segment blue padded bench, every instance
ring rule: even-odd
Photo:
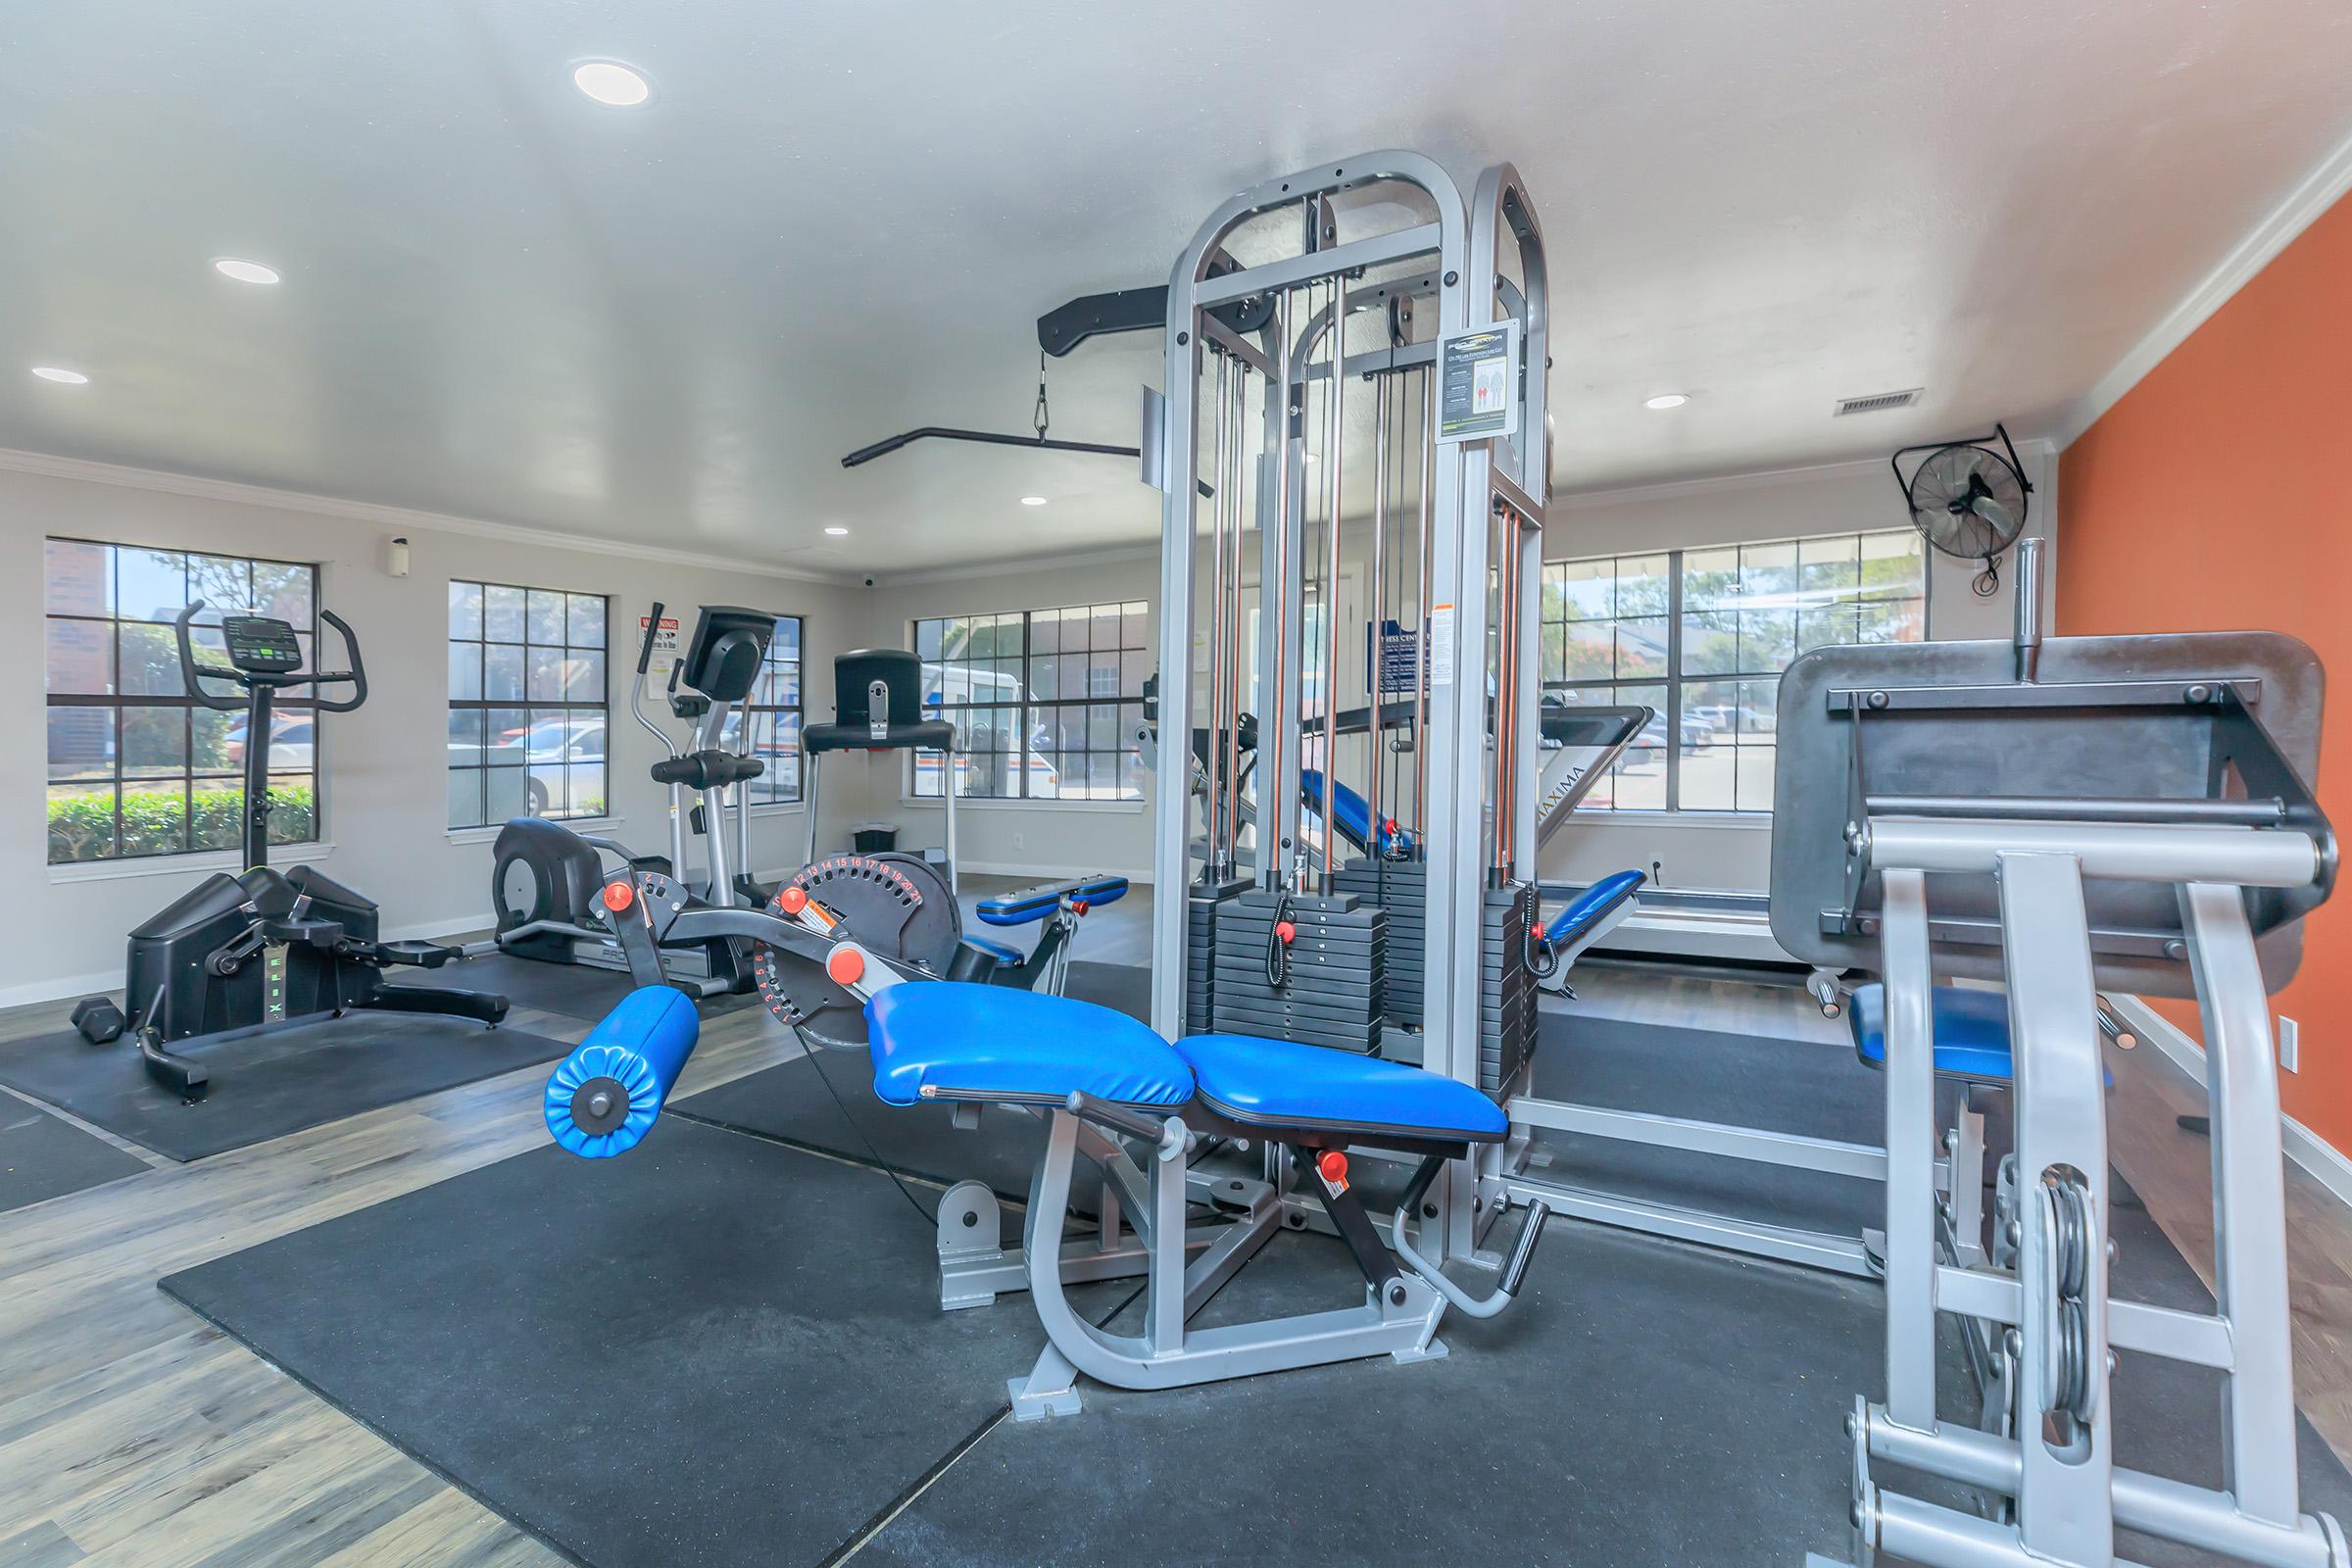
[[[891,1104],[911,1105],[929,1098],[1059,1105],[1074,1092],[1128,1107],[1170,1111],[1198,1100],[1204,1110],[1240,1125],[1335,1139],[1380,1137],[1494,1144],[1507,1136],[1507,1118],[1500,1106],[1471,1086],[1415,1067],[1287,1041],[1229,1035],[1196,1036],[1170,1045],[1137,1019],[1099,1004],[980,985],[942,982],[891,986],[870,999],[866,1010],[876,1097]]]
[[[1410,855],[1416,844],[1411,833],[1396,826],[1393,821],[1382,824],[1376,850],[1373,846],[1374,833],[1370,809],[1364,799],[1343,783],[1333,782],[1333,811],[1337,831],[1358,849],[1386,857]],[[1299,776],[1302,802],[1320,811],[1324,782],[1320,770],[1302,769]]]
[[[1936,1075],[1991,1083],[2007,1083],[2013,1074],[2007,997],[2002,992],[1936,984],[1931,988],[1935,1068]],[[1886,1003],[1884,983],[1872,983],[1855,989],[1846,1014],[1858,1056],[1868,1066],[1883,1068],[1886,1060]]]
[[[1545,922],[1543,931],[1544,942],[1554,948],[1567,946],[1592,930],[1629,901],[1645,880],[1645,873],[1639,870],[1626,870],[1606,877],[1589,887],[1567,906]]]
[[[965,934],[961,939],[964,944],[989,956],[1002,965],[1017,965],[1025,961],[1027,956],[1020,948],[1002,940],[975,934]]]

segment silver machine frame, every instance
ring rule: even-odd
[[[1375,500],[1385,515],[1392,466],[1419,466],[1417,600],[1428,634],[1414,644],[1423,701],[1413,704],[1410,787],[1420,810],[1428,891],[1421,1049],[1424,1067],[1478,1084],[1482,906],[1491,887],[1534,881],[1539,792],[1523,782],[1535,774],[1540,694],[1536,647],[1548,442],[1545,389],[1548,292],[1540,221],[1517,172],[1505,164],[1485,172],[1467,208],[1452,177],[1426,156],[1389,149],[1317,167],[1242,191],[1213,212],[1179,259],[1170,278],[1164,416],[1147,434],[1147,466],[1165,475],[1159,617],[1160,724],[1177,732],[1204,714],[1214,761],[1205,793],[1194,791],[1190,747],[1159,746],[1153,871],[1162,890],[1189,886],[1195,838],[1206,840],[1201,880],[1240,877],[1263,889],[1328,890],[1332,866],[1305,842],[1296,783],[1306,742],[1298,699],[1308,667],[1303,607],[1310,579],[1333,585],[1315,668],[1336,670],[1340,631],[1336,610],[1351,383],[1375,406]],[[1449,333],[1511,321],[1519,332],[1516,434],[1448,442],[1436,440],[1437,343]],[[1501,1157],[1482,1157],[1478,1177],[1449,1166],[1419,1212],[1420,1244],[1436,1257],[1497,1263],[1477,1239],[1509,1202]],[[1243,855],[1231,749],[1243,701],[1246,530],[1259,531],[1257,667],[1262,673],[1253,855]],[[1187,900],[1164,895],[1154,903],[1152,1025],[1170,1039],[1183,1033]],[[1286,221],[1297,222],[1276,260],[1246,266],[1228,248],[1249,224]],[[1264,330],[1245,339],[1211,314],[1219,306],[1270,295],[1275,305]],[[1341,238],[1342,218],[1371,226],[1349,196],[1378,188],[1403,216],[1382,230]],[[1390,592],[1386,527],[1375,531],[1369,602],[1377,618]],[[1361,350],[1342,340],[1349,320],[1386,315],[1392,328]],[[1337,744],[1335,690],[1320,724],[1327,798]],[[1410,413],[1414,378],[1422,401],[1418,451],[1390,439]],[[1381,725],[1376,715],[1368,805],[1382,817]],[[1208,633],[1206,698],[1196,710],[1195,638]],[[1286,1210],[1307,1225],[1322,1217],[1294,1193]],[[1306,552],[1319,500],[1321,559]],[[1420,324],[1398,342],[1397,312]],[[1487,684],[1495,692],[1491,735]]]
[[[1782,684],[1772,898],[1775,937],[1800,960],[1878,969],[1886,981],[1886,1399],[1859,1398],[1849,1420],[1857,1564],[1888,1559],[1929,1568],[2111,1568],[2125,1530],[2271,1568],[2347,1568],[2352,1554],[2336,1522],[2299,1507],[2278,1072],[2267,997],[2294,971],[2302,916],[2328,895],[2337,859],[2333,833],[2312,797],[2323,675],[2308,648],[2277,633],[2043,639],[2034,620],[2029,550],[2014,640],[1819,650],[1792,664]],[[2097,993],[2102,987],[2197,1000],[2209,1071],[2216,1313],[2189,1312],[2110,1297],[2108,1145]],[[1979,1242],[1978,1164],[1938,1181],[1933,995],[1936,974],[2006,982],[2016,1151],[2004,1164],[1989,1254]],[[2222,1373],[2222,1487],[2211,1489],[2116,1465],[2110,1385],[2139,1355],[2194,1363]],[[1936,1351],[1939,1316],[1959,1319],[1987,1392],[1985,1421],[1955,1425],[1936,1411]],[[1899,1491],[1884,1465],[1975,1489],[1984,1505],[1971,1512]]]

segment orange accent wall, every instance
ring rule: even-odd
[[[2062,454],[2055,628],[2069,634],[2268,628],[2294,634],[2314,649],[2333,675],[2324,728],[2318,793],[2339,834],[2352,838],[2352,199],[2328,211]],[[2273,1006],[2300,1024],[2299,1072],[2281,1077],[2283,1108],[2340,1151],[2352,1152],[2352,887],[2310,917],[2301,971]],[[2194,1006],[2162,1003],[2167,1015],[2196,1035]]]

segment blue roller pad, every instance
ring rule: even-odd
[[[1627,870],[1602,879],[1588,888],[1544,925],[1543,935],[1546,944],[1556,947],[1572,942],[1605,917],[1634,895],[1645,880],[1645,873],[1639,870]]]
[[[998,986],[951,982],[911,982],[888,986],[874,994],[865,1006],[875,1094],[885,1103],[904,1106],[919,1103],[926,1089],[948,1099],[1059,1104],[1074,1091],[1129,1106],[1157,1109],[1178,1108],[1193,1097],[1194,1081],[1186,1060],[1148,1027],[1123,1013],[1090,1003]]]
[[[1220,1034],[1187,1037],[1174,1048],[1191,1065],[1202,1101],[1228,1120],[1270,1129],[1399,1136],[1484,1143],[1500,1142],[1508,1132],[1508,1117],[1497,1103],[1470,1085],[1413,1066],[1285,1040]]]
[[[698,1042],[700,1017],[692,999],[665,985],[651,985],[626,995],[552,1073],[542,1102],[545,1120],[558,1145],[588,1159],[610,1157],[631,1150],[646,1136]],[[570,1114],[574,1094],[588,1081],[602,1077],[616,1080],[626,1091],[630,1109],[622,1123],[599,1135],[580,1130]]]
[[[1337,832],[1360,851],[1368,849],[1373,837],[1370,808],[1362,797],[1344,784],[1335,781],[1333,788],[1333,813]],[[1376,853],[1383,855],[1409,855],[1415,846],[1412,834],[1400,828],[1392,829],[1383,825]],[[1302,769],[1299,776],[1302,802],[1315,810],[1320,811],[1324,785],[1322,772],[1316,769]]]
[[[987,924],[1006,926],[1034,923],[1052,914],[1064,897],[1093,906],[1107,905],[1124,896],[1129,888],[1128,878],[1116,876],[1098,876],[1037,885],[997,895],[980,902],[975,908],[979,919]]]

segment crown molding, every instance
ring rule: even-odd
[[[948,565],[876,576],[875,585],[880,591],[944,581],[963,581],[1010,575],[1028,575],[1047,570],[1078,569],[1159,558],[1160,547],[1155,543],[1139,543],[1079,551],[1062,551],[978,564]]]
[[[2352,137],[2339,144],[2097,383],[2072,410],[2056,442],[2060,449],[2070,446],[2254,277],[2314,221],[2352,189]]]
[[[837,586],[855,585],[860,578],[850,571],[821,571],[652,545],[572,534],[554,529],[500,522],[211,478],[18,450],[0,449],[0,470],[254,506],[400,529],[435,532],[741,574]]]
[[[1552,505],[1564,510],[1610,507],[1653,501],[1861,478],[1884,478],[1887,463],[1884,456],[1780,468],[1703,476],[1618,487],[1579,491],[1554,489]],[[2020,456],[2050,456],[2059,448],[2049,436],[2015,440]]]

